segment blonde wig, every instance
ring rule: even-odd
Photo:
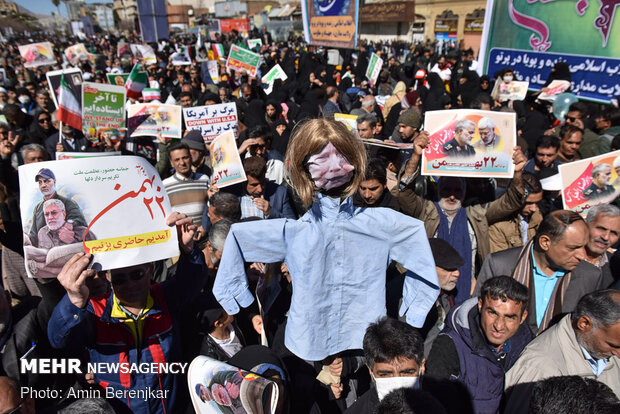
[[[291,183],[306,207],[312,204],[314,196],[318,190],[305,165],[310,156],[319,152],[330,142],[355,168],[354,177],[343,192],[342,197],[347,197],[353,195],[364,177],[366,166],[366,152],[362,141],[358,138],[341,122],[324,118],[309,120],[295,128],[288,146],[285,163]]]

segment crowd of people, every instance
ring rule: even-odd
[[[482,77],[473,51],[433,44],[362,43],[356,51],[340,50],[341,65],[327,64],[327,51],[293,38],[275,43],[267,30],[254,30],[248,37],[262,39],[261,63],[256,76],[227,69],[222,59],[216,84],[199,60],[217,58],[208,44],[187,33],[152,45],[158,62],[144,65],[151,87],[160,90],[160,100],[186,108],[234,102],[239,117],[237,145],[247,181],[222,188],[211,184],[212,160],[200,131],[184,129],[180,141],[160,136],[111,138],[61,125],[45,72],[72,66],[64,56],[63,49],[81,41],[92,57],[77,64],[85,81],[108,83],[106,74],[129,73],[138,59],[119,51],[119,43],[141,43],[136,34],[120,38],[107,34],[85,39],[40,35],[8,39],[0,52],[4,76],[0,90],[0,194],[3,293],[0,297],[0,412],[96,412],[177,413],[194,411],[184,374],[98,373],[52,375],[20,370],[23,359],[74,358],[93,363],[189,362],[201,354],[272,379],[280,389],[277,413],[617,413],[620,409],[620,209],[617,200],[592,207],[585,218],[562,207],[561,189],[549,184],[558,173],[558,165],[620,149],[620,108],[582,101],[572,104],[563,120],[554,118],[550,104],[531,91],[524,100],[500,102],[492,92],[495,84],[516,80],[512,67]],[[178,227],[180,257],[102,272],[89,269],[91,254],[78,252],[59,271],[58,278],[28,279],[24,261],[24,245],[47,240],[83,240],[86,221],[72,199],[59,191],[53,170],[41,168],[36,179],[42,198],[25,233],[19,207],[18,166],[55,159],[57,152],[114,152],[145,157],[159,171],[173,209],[166,224]],[[430,137],[423,124],[428,111],[463,108],[516,113],[517,146],[513,150],[514,177],[503,179],[422,176],[420,163]],[[26,68],[16,46],[45,40],[53,42],[57,65]],[[588,197],[619,190],[610,170],[594,171]],[[492,119],[478,123],[480,147],[497,145]],[[278,63],[288,78],[276,80],[269,94],[259,79]],[[226,51],[235,44],[247,47],[247,39],[234,32],[213,37]],[[374,85],[365,75],[373,51],[385,62]],[[173,66],[171,56],[181,46],[189,46],[192,65]],[[543,88],[553,80],[571,80],[568,64],[558,61]],[[268,305],[257,306],[257,285],[273,283]],[[357,131],[334,119],[334,114],[356,114]],[[442,151],[476,151],[454,138]],[[215,398],[203,389],[197,392],[203,402]],[[88,391],[113,389],[109,397]],[[56,390],[42,396],[26,390]],[[464,122],[455,132],[469,133]],[[360,138],[384,145],[363,144]]]

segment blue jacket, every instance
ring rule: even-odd
[[[66,294],[54,310],[48,325],[48,335],[52,347],[60,349],[65,348],[80,350],[85,347],[89,350],[91,363],[127,363],[131,364],[152,363],[168,363],[181,361],[181,349],[178,319],[182,309],[182,305],[190,302],[192,294],[199,292],[206,279],[206,274],[203,253],[196,247],[190,255],[182,254],[177,265],[177,271],[174,277],[160,284],[152,285],[150,293],[155,303],[146,314],[141,337],[141,343],[137,347],[133,335],[120,319],[111,316],[113,302],[111,294],[91,299],[85,308],[79,308],[72,304]],[[125,398],[118,398],[135,413],[170,413],[174,411],[177,390],[183,390],[181,381],[185,380],[181,374],[160,374],[124,373],[120,372],[95,373],[95,379],[102,388],[114,391],[115,396],[121,395]],[[129,391],[143,390],[145,394],[129,395]],[[161,391],[157,397],[146,394],[149,390],[154,393]],[[86,371],[84,364],[81,371]]]
[[[445,322],[446,326],[437,339],[429,356],[429,375],[433,376],[433,354],[437,355],[441,354],[441,350],[435,348],[440,346],[442,336],[448,336],[453,342],[458,358],[460,368],[458,376],[452,375],[451,379],[457,380],[465,385],[471,394],[475,412],[479,414],[499,412],[500,405],[504,390],[505,374],[515,362],[524,348],[533,339],[527,323],[522,323],[514,336],[509,339],[510,343],[508,350],[504,345],[505,355],[502,362],[493,352],[488,344],[480,327],[480,315],[478,309],[478,297],[474,297],[453,308],[446,318]]]

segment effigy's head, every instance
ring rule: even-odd
[[[293,132],[286,154],[286,164],[291,183],[306,206],[312,204],[314,195],[318,192],[322,192],[334,197],[347,197],[353,195],[364,176],[366,165],[366,152],[362,141],[358,138],[341,122],[323,118],[309,120],[298,126]]]

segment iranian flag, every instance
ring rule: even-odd
[[[79,101],[71,88],[65,80],[63,72],[61,79],[59,97],[59,104],[57,116],[59,121],[76,129],[82,131],[82,117],[81,106]]]
[[[162,99],[161,98],[161,94],[159,89],[153,88],[144,88],[142,91],[142,95],[145,101],[156,100]]]
[[[215,43],[213,44],[212,45],[212,49],[214,53],[215,57],[215,61],[216,60],[224,59],[224,49],[222,44],[220,43]]]
[[[138,99],[142,96],[141,91],[147,86],[148,80],[145,72],[139,72],[139,64],[137,63],[133,67],[127,80],[125,85],[127,93],[127,97],[134,99]]]

